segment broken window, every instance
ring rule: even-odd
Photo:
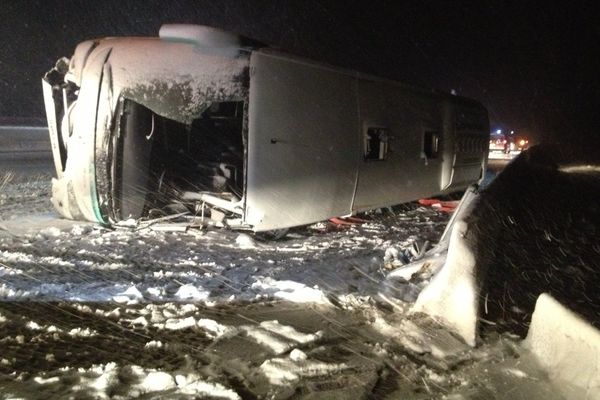
[[[423,147],[423,151],[427,159],[434,159],[438,157],[440,148],[440,136],[438,132],[432,131],[426,131],[424,134]]]
[[[368,161],[373,160],[383,160],[387,159],[389,134],[388,129],[375,127],[369,127],[365,135],[364,142],[364,160]]]
[[[112,193],[113,217],[117,220],[174,214],[190,208],[187,199],[190,193],[210,193],[220,198],[239,199],[243,196],[244,163],[243,124],[244,102],[213,102],[200,117],[187,124],[163,117],[143,106],[130,100],[124,99],[120,108],[118,132],[114,148]]]

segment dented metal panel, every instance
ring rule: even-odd
[[[256,230],[281,228],[305,224],[336,216],[350,214],[356,179],[356,168],[360,155],[356,95],[356,76],[296,59],[260,51],[252,53],[249,105],[249,134],[248,151],[246,221]]]
[[[103,76],[104,64],[110,54],[110,48],[105,48],[90,56],[90,61],[83,66],[83,74],[86,79],[82,81],[77,102],[72,111],[71,131],[68,136],[66,166],[62,177],[53,181],[53,202],[56,208],[66,217],[76,219],[84,219],[90,221],[104,222],[100,214],[96,189],[95,158],[95,140],[98,96]]]
[[[114,129],[114,114],[120,97],[126,97],[146,106],[159,115],[178,121],[189,122],[203,111],[211,101],[243,100],[247,94],[247,75],[248,57],[241,54],[234,58],[200,51],[190,44],[165,42],[157,39],[124,38],[85,42],[78,46],[64,80],[81,86],[77,99],[64,126],[71,130],[63,135],[68,138],[66,145],[69,151],[63,176],[53,182],[53,200],[56,207],[65,217],[101,222],[108,222],[100,207],[107,202],[111,165],[109,146]]]
[[[191,44],[178,42],[169,42],[157,39],[142,38],[106,39],[98,45],[97,51],[105,47],[111,47],[111,57],[107,61],[112,66],[114,92],[145,106],[161,116],[181,122],[190,122],[204,111],[208,103],[212,101],[242,100],[246,97],[248,57],[244,52],[233,58],[217,54],[203,52]]]

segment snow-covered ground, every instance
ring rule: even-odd
[[[369,215],[366,223],[339,230],[326,223],[294,230],[283,241],[263,241],[244,233],[216,230],[175,233],[125,228],[110,230],[87,224],[58,221],[51,215],[49,175],[41,173],[20,180],[2,173],[0,179],[0,280],[0,392],[4,398],[214,398],[227,399],[278,398],[401,398],[422,399],[437,398],[558,399],[562,398],[516,338],[498,334],[485,337],[482,345],[474,350],[424,316],[405,314],[401,302],[391,306],[377,298],[390,256],[401,257],[414,243],[437,242],[448,220],[448,215],[413,203]]]

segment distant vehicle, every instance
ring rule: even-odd
[[[488,123],[487,110],[474,100],[427,90],[349,70],[333,67],[253,44],[233,34],[206,27],[187,25],[164,25],[158,38],[108,38],[79,43],[71,60],[62,59],[43,78],[45,103],[57,174],[53,182],[53,204],[65,218],[88,220],[110,225],[128,219],[138,220],[188,213],[194,224],[207,224],[259,231],[277,230],[418,199],[422,197],[463,189],[482,177],[487,159]]]
[[[527,137],[522,135],[519,135],[514,137],[513,145],[514,149],[519,151],[523,151],[529,148],[529,141]]]
[[[510,153],[510,144],[507,138],[504,134],[496,133],[491,133],[489,140],[489,152],[497,152]]]

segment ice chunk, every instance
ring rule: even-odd
[[[52,238],[57,237],[61,235],[61,230],[55,227],[49,227],[44,229],[39,232],[42,236],[49,238]]]
[[[68,334],[73,337],[89,337],[96,336],[97,332],[96,331],[89,328],[74,328],[69,331]]]
[[[321,290],[315,288],[311,288],[301,283],[288,280],[278,281],[269,277],[258,277],[256,282],[252,284],[252,289],[272,295],[273,297],[297,303],[305,303],[330,304],[326,297]]]
[[[223,325],[211,319],[206,319],[202,318],[197,321],[198,327],[206,331],[209,336],[216,338],[229,337],[237,333],[237,329]]]
[[[301,358],[296,360],[289,358],[276,358],[266,361],[259,367],[269,380],[271,384],[278,385],[287,385],[298,381],[303,377],[308,377],[325,376],[349,368],[346,364],[342,363],[338,364],[333,363],[331,364],[319,361],[310,360]]]
[[[187,317],[189,318],[181,319],[178,318],[168,319],[165,324],[165,328],[171,330],[180,330],[196,326],[196,320],[192,317]]]
[[[265,329],[275,333],[286,338],[302,344],[313,342],[323,335],[321,331],[314,334],[306,334],[299,332],[295,329],[293,327],[280,324],[276,319],[271,321],[265,321],[260,323],[260,326]]]
[[[272,350],[276,355],[281,354],[291,349],[295,344],[295,343],[291,341],[287,341],[275,334],[266,330],[253,326],[243,326],[242,328],[250,338],[254,339],[258,343]]]
[[[291,360],[298,362],[299,361],[303,361],[307,359],[308,358],[306,354],[300,350],[299,349],[295,349],[291,351],[289,356]]]
[[[187,395],[200,395],[204,398],[213,398],[233,400],[240,400],[241,398],[237,393],[230,389],[226,388],[220,384],[202,381],[201,379],[193,374],[185,376],[183,375],[176,375],[175,380],[181,393]]]
[[[144,347],[147,348],[161,348],[163,347],[163,343],[160,341],[153,340],[148,342],[147,342]]]
[[[60,378],[58,377],[45,378],[41,377],[35,377],[34,380],[36,383],[41,385],[55,383],[59,382]]]
[[[255,248],[256,244],[254,240],[250,235],[242,233],[243,234],[239,234],[236,238],[236,243],[239,247],[243,249],[250,248]]]
[[[26,325],[26,327],[32,330],[38,330],[42,329],[42,327],[34,321],[29,321]],[[1,315],[0,318],[1,320]]]
[[[120,303],[124,303],[133,304],[144,298],[142,294],[135,286],[130,286],[127,290],[117,295],[113,296],[113,301]]]
[[[147,375],[141,384],[141,388],[145,390],[150,392],[159,391],[163,391],[171,389],[175,387],[176,385],[174,378],[169,374],[165,372],[159,371],[150,371]]]
[[[191,284],[187,284],[180,287],[175,294],[175,298],[176,297],[183,300],[205,300],[209,297],[209,292],[200,289]]]
[[[146,326],[148,325],[148,321],[147,320],[144,316],[141,316],[137,318],[130,321],[132,323],[130,324],[137,325]]]

